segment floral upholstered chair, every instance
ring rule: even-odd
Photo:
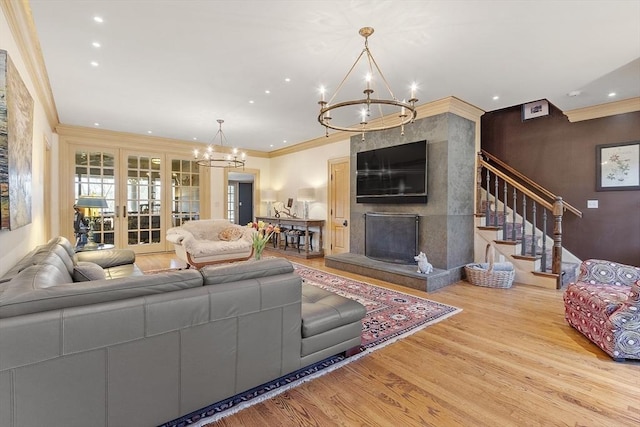
[[[640,268],[603,260],[591,259],[582,262],[579,275],[574,283],[569,284],[564,293],[565,317],[568,323],[616,360],[629,359],[640,359]]]

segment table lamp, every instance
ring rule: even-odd
[[[87,242],[84,247],[87,250],[97,249],[98,246],[94,239],[94,217],[92,209],[102,209],[108,207],[108,205],[105,198],[101,196],[79,196],[76,205],[77,207],[90,209],[89,214],[89,229],[87,235]]]
[[[271,216],[273,214],[272,209],[272,202],[273,202],[277,201],[276,192],[277,191],[270,189],[266,189],[268,190],[263,190],[261,196],[262,201],[268,202],[267,203],[267,216]]]
[[[309,215],[309,202],[315,201],[315,188],[302,188],[298,190],[297,200],[304,202],[304,219],[308,219]]]

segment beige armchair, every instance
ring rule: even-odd
[[[187,268],[194,266],[197,270],[206,265],[250,259],[253,253],[252,237],[255,230],[251,228],[233,224],[226,219],[212,219],[210,220],[195,220],[187,222],[178,227],[174,227],[167,230],[166,240],[173,242],[176,254],[179,258],[187,263]]]

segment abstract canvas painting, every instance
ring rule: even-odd
[[[15,66],[5,50],[0,50],[0,230],[13,230],[31,223],[31,208],[33,116],[34,102]]]

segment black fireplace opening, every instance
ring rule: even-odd
[[[365,256],[372,259],[388,262],[402,264],[415,264],[414,256],[418,255],[418,238],[419,216],[415,214],[381,213],[373,212],[369,212],[365,214]]]

